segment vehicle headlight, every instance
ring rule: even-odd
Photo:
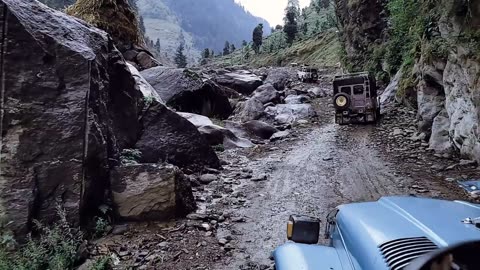
[[[347,102],[348,102],[346,97],[344,96],[338,96],[335,100],[336,105],[340,107],[342,107],[346,106]]]

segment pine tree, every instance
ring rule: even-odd
[[[285,16],[284,20],[285,22],[284,29],[283,29],[286,34],[287,38],[287,42],[290,46],[291,45],[295,39],[298,32],[298,24],[299,10],[299,5],[298,0],[288,0],[288,4],[286,9],[285,10]]]
[[[187,59],[185,55],[184,54],[184,47],[183,43],[180,43],[179,47],[178,47],[175,55],[175,59],[174,60],[178,68],[184,68],[186,67],[188,63],[187,64]]]
[[[161,51],[161,46],[159,38],[158,37],[154,47],[157,52],[160,53]]]
[[[254,29],[253,34],[253,48],[256,54],[257,52],[257,55],[260,51],[260,48],[262,44],[263,40],[263,24],[260,24]]]
[[[246,47],[248,44],[246,40],[243,40],[242,43],[242,47]]]
[[[210,50],[207,48],[205,48],[202,54],[202,58],[205,59],[211,58],[210,57]]]
[[[226,40],[223,51],[223,55],[225,56],[230,54],[230,43],[227,41]]]
[[[230,53],[233,53],[236,49],[235,45],[233,44],[231,44],[230,47]]]

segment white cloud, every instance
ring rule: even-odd
[[[287,5],[288,0],[234,0],[243,6],[254,15],[265,19],[273,26],[279,24],[283,25],[284,10]],[[301,7],[305,7],[309,4],[311,0],[299,0]]]

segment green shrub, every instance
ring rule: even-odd
[[[96,259],[92,266],[91,266],[89,270],[106,270],[111,269],[111,265],[112,261],[110,256],[105,256],[98,259]]]
[[[45,270],[43,269],[56,270],[73,269],[78,259],[77,253],[83,241],[83,233],[77,228],[72,228],[67,222],[65,212],[58,207],[57,211],[59,219],[51,228],[43,225],[38,222],[35,223],[39,234],[38,238],[29,237],[26,244],[15,251],[9,252],[5,246],[0,246],[0,270],[8,270],[12,269],[25,270]]]
[[[122,152],[120,159],[122,164],[126,165],[133,164],[137,164],[139,159],[141,158],[141,151],[137,149],[124,149]]]

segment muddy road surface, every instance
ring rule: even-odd
[[[249,165],[257,175],[264,173],[268,175],[267,180],[254,186],[247,186],[249,206],[237,210],[235,214],[245,217],[245,222],[236,224],[231,229],[237,233],[236,250],[231,258],[217,265],[214,269],[267,269],[272,267],[271,252],[286,240],[286,222],[290,214],[303,214],[322,218],[322,227],[324,218],[336,205],[350,202],[374,200],[386,195],[409,194],[408,188],[412,179],[394,175],[388,163],[382,160],[377,150],[371,147],[369,135],[372,127],[360,126],[353,132],[342,130],[336,125],[328,121],[305,133],[295,142],[282,151],[274,151],[270,154],[253,161]]]
[[[96,242],[93,248],[95,255],[116,254],[119,262],[115,269],[192,269],[200,270],[215,269],[273,269],[272,252],[276,247],[286,242],[286,223],[290,214],[301,214],[321,218],[323,229],[326,215],[339,204],[354,202],[376,200],[382,196],[395,195],[411,195],[452,199],[469,199],[451,179],[466,178],[478,176],[478,168],[464,168],[457,166],[460,160],[455,157],[440,157],[429,151],[423,142],[410,140],[415,128],[414,113],[402,109],[389,114],[377,125],[362,125],[340,126],[333,123],[332,111],[327,107],[332,101],[327,97],[312,102],[319,116],[308,123],[291,128],[289,136],[274,142],[259,142],[252,149],[232,149],[217,153],[223,162],[223,170],[210,170],[216,179],[208,183],[194,185],[193,190],[199,209],[184,219],[173,220],[169,222],[135,223],[116,226],[113,234]],[[393,129],[399,129],[403,135],[394,134]]]

